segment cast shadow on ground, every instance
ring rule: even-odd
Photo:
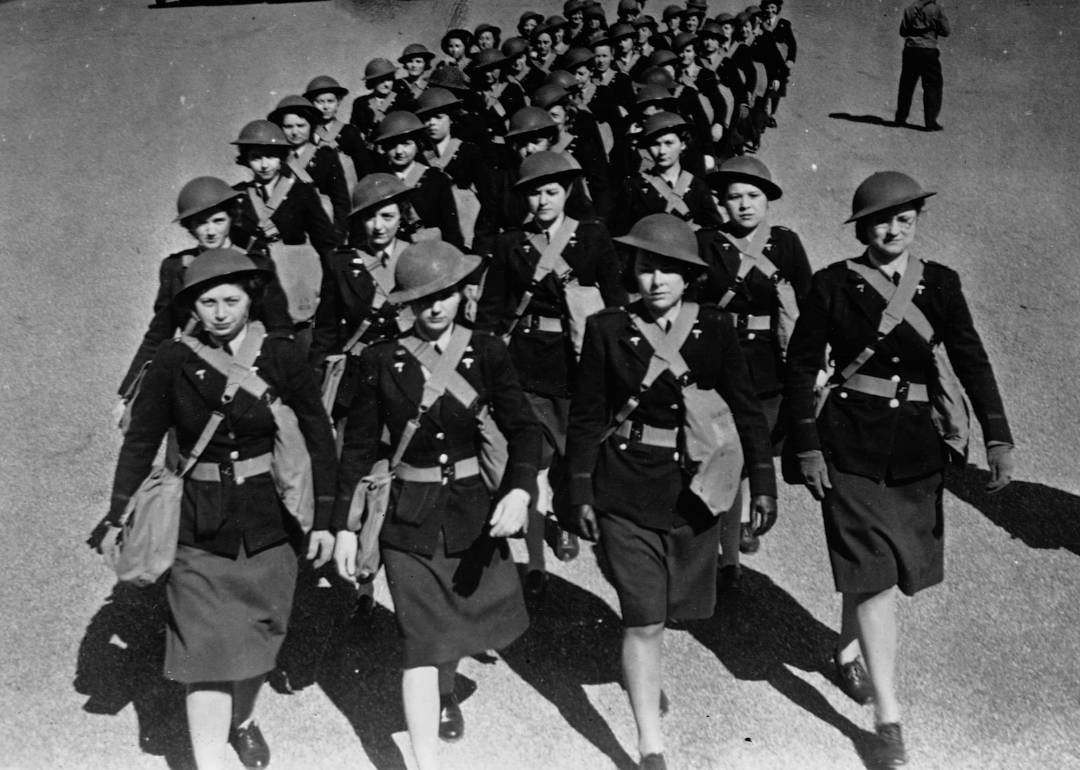
[[[984,491],[991,475],[988,471],[969,465],[962,470],[951,467],[946,472],[946,488],[956,496],[976,509],[993,523],[1033,549],[1065,549],[1080,556],[1080,497],[1042,484],[1014,480],[1004,490],[991,494]]]
[[[835,112],[828,115],[829,118],[862,124],[876,125],[885,127],[896,128],[903,128],[920,131],[925,130],[921,127],[910,123],[906,123],[902,126],[898,126],[893,120],[870,114],[857,115],[841,112]]]
[[[168,614],[163,580],[156,585],[141,590],[117,584],[88,626],[78,649],[74,690],[89,697],[83,707],[88,713],[112,716],[118,715],[128,704],[132,704],[138,723],[139,745],[143,752],[163,757],[172,770],[194,770],[195,766],[188,739],[183,686],[164,678],[162,674],[165,648],[165,630]]]
[[[153,0],[147,7],[154,10],[158,10],[170,8],[188,7],[230,6],[274,4],[304,2],[321,2],[326,0]]]
[[[817,620],[790,595],[765,575],[743,565],[743,587],[740,592],[720,593],[714,616],[709,620],[685,622],[679,625],[716,656],[735,678],[746,681],[765,681],[797,706],[834,728],[850,740],[860,757],[864,757],[875,735],[862,729],[836,710],[817,689],[790,671],[789,666],[810,673],[817,673],[836,683],[831,656],[838,639],[837,633]]]
[[[513,671],[557,708],[564,721],[610,759],[618,770],[633,770],[637,765],[611,730],[605,719],[593,706],[583,688],[585,684],[621,683],[620,659],[622,628],[620,619],[608,604],[594,594],[550,573],[546,596],[542,606],[531,610],[531,625],[528,632],[499,654]]]

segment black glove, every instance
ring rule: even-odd
[[[579,504],[572,507],[568,530],[582,538],[591,542],[598,542],[600,538],[600,532],[595,512],[591,504]]]
[[[987,461],[992,478],[985,488],[988,493],[993,493],[1001,490],[1011,482],[1014,470],[1014,461],[1012,455],[1013,447],[1003,444],[987,447]]]
[[[761,536],[768,532],[774,525],[778,515],[776,498],[770,495],[755,495],[752,499],[750,509],[750,522],[754,536]]]
[[[800,470],[804,482],[816,500],[822,500],[825,495],[825,489],[832,489],[823,455],[819,449],[798,453]]]

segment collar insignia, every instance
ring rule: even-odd
[[[203,380],[205,376],[206,370],[204,369],[200,369],[195,372],[195,373],[197,377],[201,380]]]
[[[637,346],[641,338],[640,336],[635,335],[630,338],[631,343],[636,346]]]
[[[395,368],[400,374],[403,370],[404,366],[404,362],[395,362],[394,365]]]
[[[470,369],[474,359],[470,357],[471,358],[463,358],[461,362],[465,365],[466,369]]]

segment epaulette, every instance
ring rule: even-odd
[[[389,337],[380,339],[373,342],[368,345],[369,348],[374,348],[378,346],[382,346],[395,343],[398,341],[398,337],[397,336],[393,337]]]
[[[628,312],[624,306],[613,306],[611,307],[607,307],[594,313],[595,316],[623,314],[628,314]]]
[[[772,225],[772,230],[778,230],[786,232],[794,232],[789,228],[782,225]]]

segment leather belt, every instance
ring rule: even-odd
[[[885,379],[857,373],[841,384],[842,388],[874,396],[896,400],[923,402],[930,401],[926,384],[904,382],[898,378]]]
[[[405,463],[400,463],[394,472],[395,476],[403,481],[426,483],[440,483],[444,485],[456,479],[462,479],[480,475],[480,466],[477,457],[470,457],[451,464],[423,467],[412,466]]]
[[[194,480],[206,482],[220,482],[223,476],[231,476],[237,484],[242,484],[245,479],[266,473],[270,473],[272,468],[272,453],[267,453],[262,455],[244,460],[233,460],[223,463],[201,462],[196,463],[189,475]]]
[[[674,449],[678,447],[678,428],[661,428],[634,421],[626,420],[614,431],[613,435],[638,443],[657,447],[670,448]]]
[[[560,318],[554,318],[532,314],[525,314],[520,319],[519,326],[523,331],[528,332],[534,330],[551,333],[564,333],[563,320]]]
[[[770,331],[772,322],[771,316],[763,316],[736,314],[736,325],[738,329],[743,329],[751,331]]]

